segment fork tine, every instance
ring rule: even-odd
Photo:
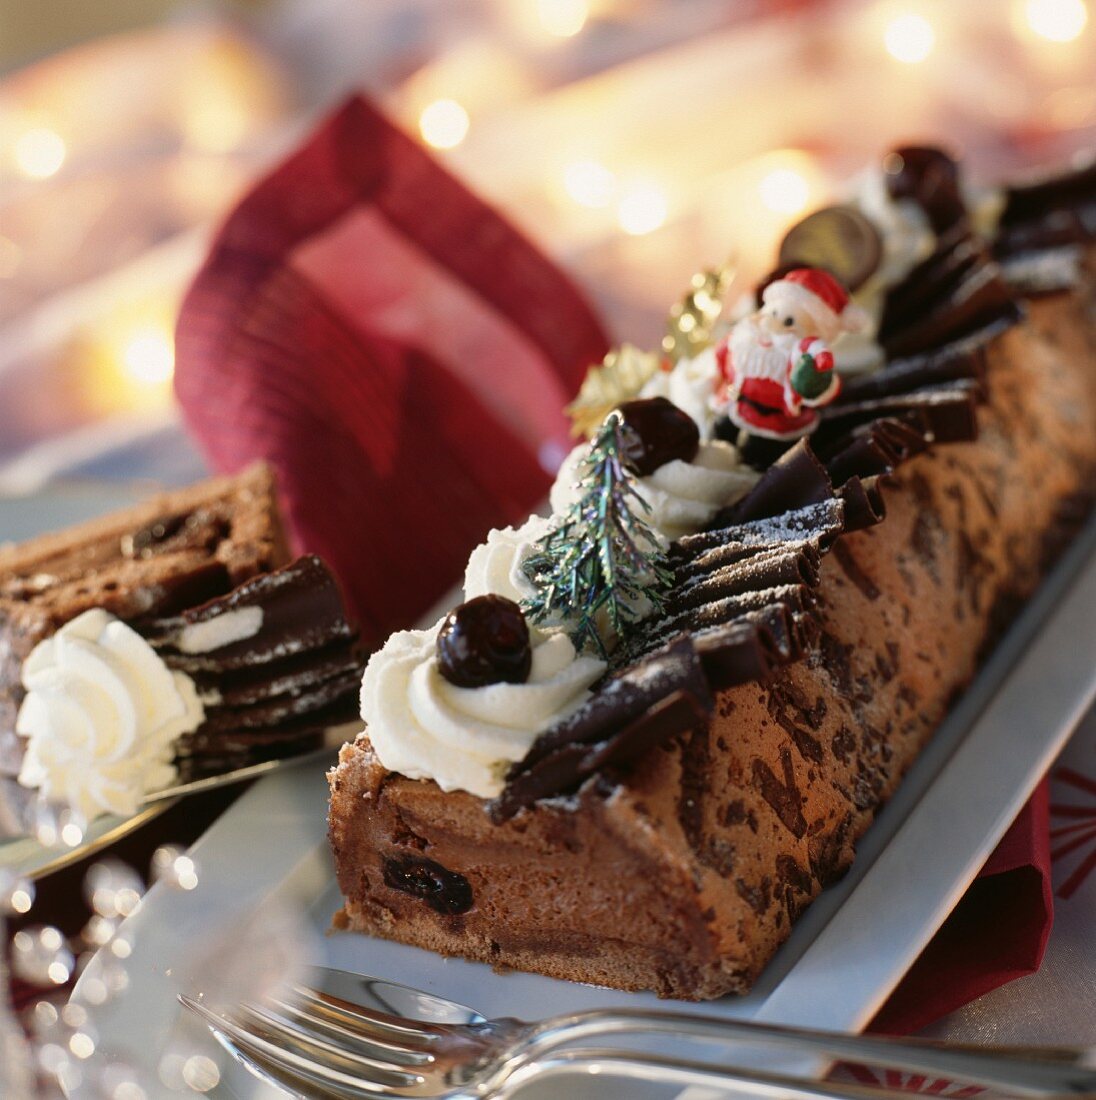
[[[300,1007],[300,1011],[314,1019],[323,1018],[351,1030],[357,1030],[370,1037],[389,1036],[393,1041],[401,1039],[408,1049],[425,1049],[451,1033],[451,1026],[427,1023],[376,1011],[302,984],[293,984],[289,987]]]
[[[435,1060],[431,1053],[371,1041],[351,1030],[334,1027],[306,1016],[292,1014],[292,1006],[286,1006],[287,1011],[276,1011],[274,1005],[245,1003],[235,1010],[243,1016],[237,1022],[264,1037],[306,1048],[308,1054],[331,1063],[361,1064],[373,1070],[415,1073],[417,1067],[429,1068]]]
[[[318,1060],[298,1050],[280,1046],[229,1017],[214,1012],[202,1004],[184,995],[179,995],[180,1002],[201,1018],[230,1053],[248,1063],[257,1062],[262,1073],[273,1074],[279,1081],[283,1075],[302,1079],[323,1088],[327,1092],[319,1094],[358,1097],[415,1096],[426,1082],[421,1075],[384,1067],[372,1067],[343,1055],[339,1060],[341,1065]]]

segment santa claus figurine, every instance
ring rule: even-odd
[[[800,268],[791,270],[764,288],[761,309],[738,322],[716,348],[719,377],[713,403],[717,412],[725,413],[734,425],[750,434],[777,440],[793,440],[810,433],[818,424],[817,408],[834,401],[840,389],[840,379],[835,370],[831,346],[843,333],[857,331],[868,320],[861,308],[849,302],[849,294],[837,279],[820,268]]]

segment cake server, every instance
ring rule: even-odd
[[[506,1100],[531,1080],[586,1072],[668,1083],[714,1086],[726,1094],[799,1100],[811,1098],[879,1098],[909,1095],[892,1090],[819,1080],[812,1074],[758,1070],[733,1063],[649,1055],[624,1046],[563,1049],[573,1043],[658,1034],[681,1041],[762,1046],[798,1056],[806,1054],[951,1079],[955,1083],[993,1089],[1002,1095],[1036,1097],[1096,1096],[1096,1051],[1061,1048],[1021,1049],[960,1047],[925,1041],[849,1035],[669,1011],[596,1009],[527,1022],[512,1018],[488,1019],[469,1007],[404,985],[343,971],[314,969],[315,986],[294,985],[283,996],[218,1013],[192,997],[180,996],[182,1004],[200,1017],[232,1056],[264,1080],[301,1097],[412,1097],[451,1100]]]

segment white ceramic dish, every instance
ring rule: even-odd
[[[1096,524],[1081,537],[994,654],[859,846],[853,870],[810,907],[749,998],[731,998],[706,1006],[707,1012],[856,1031],[867,1023],[972,880],[1096,695],[1091,641],[1096,612]],[[650,995],[630,995],[518,973],[496,974],[488,968],[353,934],[327,934],[339,902],[326,841],[324,765],[313,762],[257,782],[195,845],[192,854],[199,868],[199,887],[187,893],[156,886],[122,930],[131,944],[128,991],[94,1011],[101,1051],[129,1062],[153,1080],[162,1054],[179,1040],[217,1060],[219,1049],[202,1031],[182,1019],[174,998],[179,991],[197,992],[210,980],[209,943],[280,901],[301,907],[307,934],[300,948],[309,961],[390,978],[467,1003],[485,1013],[532,1017],[588,1006],[655,1003]],[[211,1096],[255,1097],[273,1094],[227,1064],[221,1055],[222,1080]],[[576,1082],[570,1096],[666,1096],[654,1086],[645,1093],[601,1079]],[[102,960],[96,960],[76,990],[79,997]]]

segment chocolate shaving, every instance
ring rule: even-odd
[[[885,518],[886,510],[881,488],[881,478],[877,477],[864,480],[858,477],[852,477],[841,486],[839,493],[845,507],[846,531],[851,532],[875,526]]]
[[[770,613],[763,624],[744,618],[722,626],[695,634],[693,639],[706,676],[713,689],[720,689],[764,679],[776,668],[790,660],[795,647],[793,626],[790,614],[781,604],[765,610]]]
[[[690,639],[682,637],[608,680],[577,712],[537,738],[526,757],[510,769],[503,793],[488,806],[492,820],[501,823],[540,798],[572,792],[587,778],[609,763],[619,767],[673,736],[705,724],[714,704],[699,658]]]
[[[822,410],[822,423],[816,434],[817,443],[824,454],[832,451],[834,443],[861,426],[883,419],[897,419],[920,431],[929,443],[967,442],[977,438],[976,406],[980,391],[974,382],[958,382],[945,386],[939,386],[916,392],[831,406]]]
[[[984,343],[1022,318],[1022,314],[997,266],[982,247],[968,238],[955,246],[952,252],[936,253],[911,273],[906,280],[888,293],[877,337],[890,358],[900,358],[924,353],[977,334]]]
[[[977,380],[983,378],[985,359],[984,348],[954,344],[943,349],[915,357],[890,361],[878,371],[845,379],[839,399],[841,404],[899,395],[939,384],[971,379]]]
[[[833,490],[825,469],[805,440],[801,439],[774,463],[747,494],[736,503],[719,511],[710,524],[710,528],[721,528],[756,520],[769,518],[832,499]]]
[[[815,586],[818,582],[820,555],[807,544],[795,550],[774,550],[762,552],[742,561],[719,567],[709,572],[697,574],[683,583],[677,583],[666,605],[671,614],[689,610],[721,599],[789,585]]]
[[[670,557],[675,561],[711,550],[732,546],[748,549],[773,549],[792,541],[812,540],[824,551],[834,542],[843,529],[844,521],[841,504],[831,495],[823,501],[790,510],[780,515],[723,526],[715,523],[706,531],[684,536],[672,545]]]
[[[1012,257],[1025,253],[1085,243],[1096,238],[1096,158],[1074,170],[1008,188],[995,243],[995,253],[1002,257]]]
[[[831,449],[832,455],[825,462],[834,486],[841,486],[853,476],[868,477],[891,472],[907,459],[927,449],[929,445],[924,432],[903,421],[894,419],[883,419],[874,421],[835,442]]]
[[[141,629],[169,664],[188,672],[233,670],[277,660],[296,653],[317,649],[338,641],[352,642],[355,636],[345,616],[342,598],[332,574],[318,557],[308,555],[281,569],[255,577],[230,593],[170,619],[156,621]],[[262,610],[261,626],[255,635],[203,653],[184,653],[177,648],[185,627],[210,622],[228,613],[256,607]]]

